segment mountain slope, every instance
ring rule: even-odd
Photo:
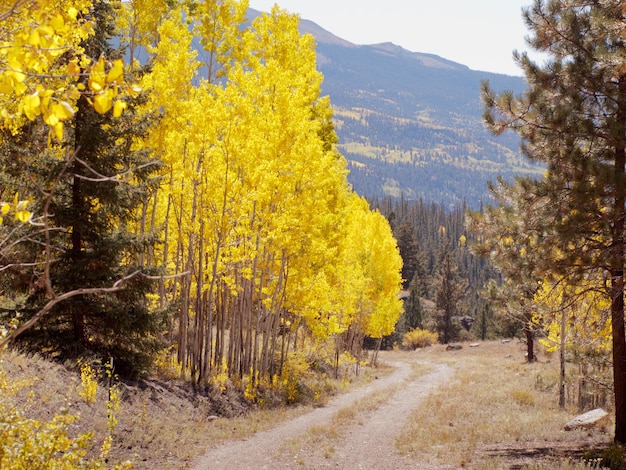
[[[514,174],[542,174],[542,169],[529,163],[520,155],[518,138],[511,134],[496,138],[485,130],[482,123],[482,106],[479,95],[481,81],[486,80],[497,90],[523,91],[525,84],[522,78],[471,70],[465,66],[431,54],[411,52],[393,44],[356,45],[337,37],[310,21],[301,20],[301,32],[315,35],[317,43],[318,67],[324,75],[323,92],[330,95],[335,113],[336,129],[340,139],[339,148],[350,163],[349,179],[357,192],[366,196],[399,195],[403,193],[407,198],[423,197],[427,200],[452,205],[464,200],[474,207],[487,198],[486,183],[500,175],[510,179]]]

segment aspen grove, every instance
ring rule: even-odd
[[[26,200],[32,212],[2,223],[1,264],[4,341],[30,342],[32,332],[66,328],[72,349],[47,341],[48,352],[79,355],[87,350],[114,357],[120,343],[128,350],[140,348],[151,361],[128,365],[133,374],[142,374],[154,361],[175,363],[180,375],[205,386],[225,374],[252,394],[259,387],[285,383],[296,362],[324,359],[337,365],[340,359],[361,360],[363,336],[378,338],[391,333],[401,313],[401,258],[386,219],[349,188],[345,158],[337,151],[329,98],[321,95],[322,75],[317,71],[314,39],[298,32],[299,18],[278,8],[249,21],[246,1],[65,1],[67,14],[57,14],[52,1],[3,2],[0,40],[11,42],[13,31],[36,27],[20,44],[0,50],[0,98],[3,103],[3,148],[13,148],[28,140],[18,153],[24,164],[14,174],[3,171],[1,199],[7,200],[5,216]],[[115,268],[104,283],[71,285],[55,276],[65,252],[98,252],[103,240],[94,236],[70,247],[61,234],[76,235],[79,224],[58,216],[64,203],[63,187],[79,178],[92,190],[79,215],[89,222],[106,216],[106,233],[126,241],[115,250]],[[61,321],[66,298],[88,296],[100,307],[114,295],[117,306],[132,298],[122,323],[131,317],[151,323],[140,342],[136,330],[106,329],[86,315],[79,331]],[[85,156],[87,145],[74,146],[85,104],[107,119],[95,120],[98,130],[127,155],[105,166],[98,155]],[[141,198],[117,211],[96,190],[101,186]],[[114,14],[96,15],[98,4],[114,10]],[[51,55],[46,40],[58,45],[58,54]],[[53,311],[46,305],[57,302]]]

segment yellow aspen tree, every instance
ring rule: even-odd
[[[295,348],[298,327],[321,343],[344,332],[363,314],[362,329],[374,334],[386,334],[399,315],[395,280],[399,281],[397,250],[382,216],[370,212],[366,202],[348,190],[345,159],[335,151],[329,99],[320,97],[321,74],[317,71],[313,37],[298,33],[298,18],[277,8],[244,27],[243,13],[248,2],[207,2],[190,15],[182,9],[173,11],[158,25],[158,44],[149,50],[153,57],[152,71],[141,85],[150,92],[150,107],[161,110],[162,118],[153,131],[151,142],[161,153],[166,169],[158,196],[146,215],[164,229],[163,244],[152,261],[172,271],[190,274],[182,279],[173,281],[163,290],[180,305],[175,324],[178,359],[195,381],[204,382],[225,374],[254,382],[280,374],[290,348]],[[208,56],[195,56],[191,46],[193,34],[201,35],[200,41]],[[190,30],[185,19],[196,25]]]
[[[200,59],[204,63],[205,79],[211,84],[217,79],[226,75],[230,65],[241,61],[241,44],[240,37],[243,25],[246,21],[245,15],[249,5],[249,1],[223,0],[206,0],[197,4],[194,9],[194,30],[196,37],[198,37],[203,48]]]
[[[64,122],[72,118],[76,110],[75,103],[81,95],[88,96],[97,112],[105,113],[112,109],[118,116],[123,110],[123,101],[117,98],[121,89],[131,89],[123,83],[124,65],[122,61],[107,61],[105,57],[88,57],[81,45],[93,32],[93,25],[89,13],[94,3],[90,0],[37,1],[25,0],[11,0],[0,3],[0,97],[2,126],[16,133],[27,119],[32,121],[40,115],[51,130],[51,135],[59,140],[63,139]],[[89,76],[88,87],[81,82],[84,76]]]
[[[557,281],[544,280],[534,298],[536,306],[536,323],[542,325],[547,335],[539,340],[550,352],[558,351],[560,363],[559,394],[559,403],[562,408],[566,406],[566,361],[575,362],[579,368],[579,406],[584,407],[585,395],[590,395],[586,389],[588,384],[595,389],[597,384],[607,380],[606,376],[611,350],[610,302],[605,292],[604,280],[596,273],[588,273],[585,279],[578,280],[575,284],[569,283],[564,279]]]
[[[382,337],[393,332],[396,323],[402,311],[402,304],[398,296],[401,289],[401,276],[402,262],[397,245],[387,221],[378,211],[371,211],[364,204],[361,209],[361,227],[358,233],[359,239],[353,234],[353,242],[359,246],[357,253],[364,279],[363,299],[360,308],[358,320],[361,328],[366,335],[382,340]]]

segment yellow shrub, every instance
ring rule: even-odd
[[[219,388],[220,392],[226,391],[229,380],[228,366],[225,358],[223,357],[222,362],[221,370],[213,377],[213,382],[215,386]]]
[[[89,364],[81,364],[80,371],[81,369],[81,384],[78,388],[78,393],[85,403],[91,403],[95,402],[98,385],[97,380],[96,373]]]
[[[406,333],[403,337],[402,342],[402,346],[407,349],[411,349],[413,350],[430,346],[438,342],[438,333],[417,328]]]
[[[298,402],[301,398],[301,381],[308,372],[310,366],[304,354],[300,352],[291,352],[288,355],[283,367],[283,373],[281,377],[283,395],[288,404]]]
[[[28,469],[66,469],[85,468],[83,461],[92,438],[91,433],[82,434],[74,438],[70,438],[67,433],[68,427],[77,420],[77,417],[69,414],[64,410],[54,416],[50,422],[43,422],[25,417],[13,402],[9,398],[28,385],[24,382],[17,384],[10,383],[4,371],[0,371],[0,422],[4,424],[0,428],[0,468],[9,470]]]
[[[99,456],[92,459],[87,458],[87,452],[92,448],[93,432],[86,432],[71,438],[69,431],[78,418],[62,408],[51,420],[46,422],[30,418],[24,415],[22,409],[27,409],[28,405],[19,405],[20,401],[12,399],[19,393],[24,394],[32,383],[27,381],[10,381],[5,371],[0,370],[0,470],[54,470],[97,469],[120,469],[133,467],[130,461],[116,466],[106,464],[114,429],[117,422],[115,415],[119,402],[119,392],[114,385],[109,389],[110,397],[107,403],[109,432],[106,437]],[[82,385],[79,392],[85,401],[93,401],[97,387],[94,371],[88,366],[81,373]]]

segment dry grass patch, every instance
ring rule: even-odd
[[[480,462],[489,464],[485,468],[510,468],[510,466],[499,467],[498,460],[511,461],[506,451],[538,459],[546,456],[524,451],[543,447],[547,455],[550,449],[573,441],[577,443],[590,441],[585,432],[563,432],[563,426],[577,410],[562,411],[558,408],[556,390],[551,387],[537,387],[539,377],[551,375],[558,364],[545,360],[532,364],[523,363],[523,354],[518,343],[501,344],[495,343],[484,343],[478,348],[440,354],[440,358],[456,369],[453,381],[427,397],[411,417],[410,423],[397,438],[396,446],[404,454],[428,459],[434,464],[453,464],[461,467],[482,468],[477,466]],[[497,456],[499,450],[505,449],[503,460],[491,455],[492,450]],[[598,440],[609,440],[607,435],[599,435]]]

